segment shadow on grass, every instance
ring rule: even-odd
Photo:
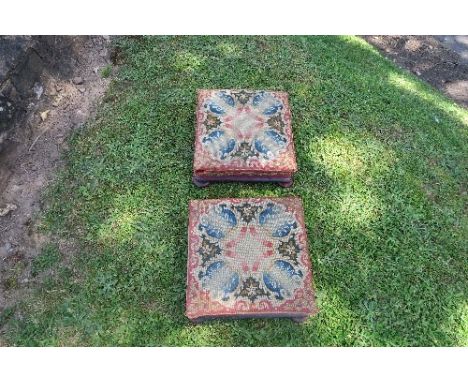
[[[465,243],[466,173],[463,157],[466,152],[466,113],[416,79],[400,71],[360,39],[335,37],[307,38],[261,37],[257,38],[177,37],[163,40],[150,38],[124,44],[130,60],[121,75],[131,86],[119,94],[118,101],[105,107],[98,122],[73,139],[69,168],[51,193],[51,204],[46,220],[55,232],[80,236],[84,248],[75,265],[83,276],[78,285],[59,280],[40,297],[32,299],[41,307],[24,308],[27,316],[11,323],[10,343],[27,345],[46,344],[134,345],[303,346],[342,345],[466,345],[467,266],[463,248]],[[320,313],[301,326],[284,319],[262,320],[216,321],[194,326],[184,316],[188,200],[201,198],[298,195],[303,198]],[[294,187],[288,191],[268,184],[253,185],[225,184],[198,190],[191,182],[195,91],[199,88],[244,88],[282,89],[290,93],[299,170]]]

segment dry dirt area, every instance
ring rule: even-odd
[[[468,61],[461,52],[468,54],[468,45],[460,43],[458,45],[460,49],[449,43],[442,43],[445,41],[450,42],[449,37],[457,37],[464,38],[464,36],[363,36],[368,42],[378,48],[380,52],[390,58],[398,65],[410,71],[440,90],[459,104],[468,107]]]
[[[31,261],[50,239],[39,232],[36,218],[41,208],[41,195],[45,188],[55,177],[59,168],[63,165],[62,154],[67,148],[67,138],[74,129],[78,129],[95,111],[109,83],[109,78],[103,78],[102,70],[110,64],[109,51],[110,41],[108,37],[79,36],[68,38],[58,55],[67,69],[66,73],[44,73],[39,84],[34,85],[36,96],[28,106],[25,117],[10,138],[6,149],[0,153],[0,311],[19,297],[28,288]],[[73,253],[73,243],[58,241],[58,247],[63,254]]]

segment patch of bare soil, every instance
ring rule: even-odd
[[[468,107],[468,63],[454,50],[447,47],[441,42],[433,36],[363,36],[366,41],[378,48],[382,53],[391,59],[397,64],[415,74],[429,83],[444,93],[449,97],[461,105]]]
[[[35,85],[36,98],[28,105],[26,115],[17,128],[6,149],[0,153],[0,310],[15,303],[31,286],[31,261],[40,253],[43,246],[52,239],[39,233],[37,217],[41,209],[41,195],[48,184],[53,181],[58,169],[63,165],[62,154],[67,148],[66,139],[74,129],[80,128],[87,119],[92,117],[109,83],[109,79],[101,76],[101,70],[110,64],[109,51],[109,37],[78,36],[69,38],[67,44],[63,48],[63,65],[67,66],[67,75],[44,73],[39,84]],[[73,253],[75,246],[71,242],[58,241],[58,248],[65,256]]]

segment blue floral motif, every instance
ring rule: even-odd
[[[199,274],[199,279],[210,278],[208,279],[212,278],[215,273],[224,267],[225,264],[224,261],[216,261],[208,266],[205,272],[200,271]]]
[[[219,206],[221,209],[220,214],[225,220],[229,222],[229,224],[233,227],[237,225],[237,220],[236,216],[234,212],[228,208],[227,208],[226,204],[220,204]]]
[[[267,158],[270,151],[263,141],[260,139],[256,139],[254,145],[255,149],[259,152],[258,153],[262,154],[262,157]]]
[[[259,224],[263,225],[264,224],[276,214],[274,210],[275,204],[273,203],[267,203],[265,208],[260,212],[259,217]]]
[[[264,281],[266,287],[271,291],[275,293],[275,295],[276,299],[281,300],[285,297],[282,296],[282,290],[283,292],[284,288],[280,283],[280,282],[273,277],[270,273],[264,271],[263,276],[263,283]]]
[[[258,106],[261,102],[265,96],[265,91],[260,91],[253,96],[252,101],[252,105],[254,106]]]
[[[291,277],[297,276],[302,277],[303,275],[301,270],[296,271],[292,265],[286,261],[282,260],[276,260],[275,263],[278,269],[287,273],[289,277],[293,278]]]
[[[274,130],[268,130],[265,133],[268,137],[272,138],[274,142],[281,146],[287,143],[287,139],[285,137]]]
[[[229,299],[229,295],[234,292],[237,288],[239,284],[239,278],[240,280],[238,273],[233,272],[228,282],[224,284],[222,288],[223,294],[222,300],[226,301],[227,300]]]
[[[226,145],[222,146],[221,146],[220,150],[219,150],[221,154],[220,159],[224,159],[227,158],[228,154],[230,154],[234,149],[236,145],[236,141],[233,139],[229,139],[229,140]]]
[[[208,103],[209,110],[213,113],[221,115],[225,113],[224,109],[220,106],[214,103],[215,102],[212,102]]]
[[[198,276],[201,281],[203,286],[208,288],[217,295],[221,295],[221,299],[225,301],[225,300],[229,299],[229,295],[236,290],[239,284],[239,274],[230,270],[226,263],[223,261],[215,261],[207,267],[205,272],[200,271]]]
[[[282,260],[276,260],[273,267],[270,271],[263,274],[263,279],[267,288],[276,294],[275,296],[278,300],[282,300],[285,296],[289,297],[292,295],[295,285],[297,286],[301,281],[303,274],[302,270],[296,270],[289,262]]]
[[[206,233],[210,236],[217,239],[221,239],[224,237],[224,233],[221,230],[214,227],[209,223],[204,223],[206,224],[199,224],[199,230],[205,230]]]
[[[279,226],[272,234],[273,237],[284,237],[288,235],[291,231],[291,229],[296,228],[297,228],[297,224],[294,220],[293,222],[286,222]]]
[[[267,107],[263,112],[263,114],[270,116],[275,114],[284,107],[283,106],[283,105],[279,103],[278,104],[271,106]]]
[[[225,91],[221,91],[219,94],[219,95],[229,106],[233,107],[235,106],[235,102],[234,98]]]
[[[224,134],[224,132],[220,130],[216,130],[212,132],[203,137],[203,143],[210,143],[220,139]]]

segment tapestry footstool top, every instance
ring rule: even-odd
[[[199,90],[196,117],[196,128],[194,166],[194,176],[202,179],[206,177],[239,176],[266,177],[291,176],[297,171],[297,167],[291,125],[291,114],[289,106],[287,93],[271,91],[233,90]]]
[[[308,250],[302,203],[299,198],[265,198],[229,199],[193,200],[189,204],[188,252],[186,306],[186,314],[189,319],[196,321],[210,318],[225,317],[289,317],[299,321],[316,312],[315,298],[312,286],[312,273]]]

